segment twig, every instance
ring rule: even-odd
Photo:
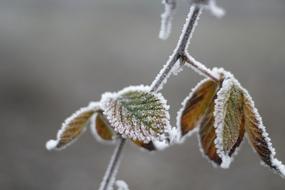
[[[163,6],[164,4],[165,10],[163,14],[161,14],[161,26],[159,34],[159,38],[163,40],[166,40],[169,36],[171,32],[172,23],[173,17],[176,7],[176,0],[163,0],[162,2]]]
[[[112,187],[115,181],[116,174],[117,174],[120,163],[120,162],[122,155],[122,151],[126,140],[122,138],[121,138],[119,143],[117,145],[114,151],[111,159],[108,165],[108,167],[106,171],[102,182],[101,183],[99,190],[106,190],[113,189],[110,187]]]
[[[182,60],[187,63],[195,70],[198,72],[199,72],[203,75],[213,80],[214,81],[219,82],[219,78],[213,74],[211,70],[204,66],[204,64],[200,63],[201,62],[195,60],[195,58],[194,58],[190,55],[188,53],[184,53],[181,57]]]

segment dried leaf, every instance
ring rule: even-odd
[[[170,127],[169,120],[168,106],[166,105],[166,101],[161,94],[154,93],[150,91],[149,87],[137,86],[139,87],[130,87],[123,90],[118,93],[107,93],[102,96],[101,102],[104,110],[104,114],[116,132],[135,141],[138,140],[147,143],[153,140],[157,140],[164,137]]]
[[[61,128],[58,132],[57,135],[57,139],[55,140],[49,140],[46,145],[47,150],[60,150],[71,144],[73,142],[85,131],[87,123],[89,122],[89,120],[92,116],[99,108],[99,104],[97,103],[92,103],[87,107],[82,108],[75,113],[70,117],[66,119]]]
[[[97,140],[100,142],[114,142],[116,135],[110,125],[106,118],[104,116],[102,111],[101,110],[92,116],[91,121],[90,127],[93,134],[96,140]]]
[[[182,104],[183,105],[182,109],[178,112],[177,120],[178,124],[178,126],[180,126],[181,131],[181,135],[182,137],[188,134],[198,127],[206,112],[209,107],[214,100],[215,95],[217,90],[219,86],[220,85],[215,82],[211,80],[207,79],[202,81],[193,89],[191,94],[186,98]]]
[[[215,101],[215,109],[214,113],[215,117],[215,123],[214,125],[216,129],[217,139],[215,141],[219,156],[222,158],[223,162],[220,167],[227,168],[231,162],[231,158],[236,149],[240,144],[243,138],[244,134],[244,119],[243,102],[244,98],[243,96],[243,92],[238,82],[233,78],[226,78],[223,82],[222,86],[217,95],[217,99]]]
[[[275,158],[276,152],[275,154],[275,150],[272,145],[272,144],[265,127],[259,114],[257,109],[255,107],[254,103],[252,99],[246,90],[244,90],[245,98],[244,102],[245,122],[245,127],[247,134],[248,139],[252,147],[257,153],[260,157],[264,164],[268,166],[278,173],[283,177],[285,177],[285,167],[280,161]]]
[[[214,103],[212,103],[201,123],[199,131],[199,139],[201,150],[210,161],[215,165],[221,165],[222,161],[218,154],[217,155],[217,150],[215,144],[216,135],[214,125]]]

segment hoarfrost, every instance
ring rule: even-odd
[[[126,182],[122,180],[117,180],[115,184],[117,186],[117,190],[129,190],[129,188]]]
[[[184,64],[182,64],[180,60],[177,60],[177,61],[173,67],[172,70],[173,75],[177,76],[182,70],[183,72],[183,68]]]

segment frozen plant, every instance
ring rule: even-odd
[[[103,94],[100,101],[91,103],[87,106],[81,109],[65,120],[57,134],[57,138],[46,143],[47,150],[62,150],[76,140],[86,129],[89,123],[92,133],[99,142],[117,144],[100,186],[98,190],[112,190],[116,185],[118,190],[128,190],[128,185],[122,181],[116,181],[116,177],[120,164],[123,148],[127,139],[146,151],[157,151],[182,142],[194,132],[198,133],[201,149],[205,157],[215,165],[224,168],[228,168],[241,143],[246,135],[249,142],[264,164],[285,178],[285,166],[276,158],[276,154],[260,115],[251,97],[248,92],[231,73],[221,68],[210,69],[192,57],[187,51],[193,33],[203,9],[210,10],[215,16],[222,16],[225,12],[217,6],[215,0],[193,0],[190,5],[190,9],[184,26],[176,47],[165,65],[150,86],[141,85],[128,87],[118,92],[107,93]],[[169,107],[163,95],[159,92],[172,74],[177,74],[185,65],[205,77],[192,91],[188,97],[183,101],[181,110],[177,113],[177,126],[170,127]],[[165,39],[170,35],[171,22],[176,5],[176,0],[162,0],[166,10],[162,15],[160,38]]]

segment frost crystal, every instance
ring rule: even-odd
[[[101,101],[102,106],[104,111],[103,113],[106,117],[116,132],[120,134],[125,138],[127,137],[135,141],[138,140],[147,143],[153,140],[161,140],[164,136],[170,129],[169,118],[169,114],[168,112],[169,106],[167,106],[166,101],[161,94],[157,93],[150,92],[150,88],[146,86],[136,86],[132,87],[128,87],[117,93],[107,93],[103,94]]]
[[[117,190],[129,190],[129,188],[126,182],[122,180],[117,180],[115,184],[117,186]]]
[[[161,16],[161,26],[159,34],[159,38],[163,40],[166,40],[169,36],[171,32],[172,20],[173,20],[174,12],[174,11],[176,7],[176,0],[162,0],[162,4],[164,5],[165,9],[164,13]]]
[[[183,68],[184,64],[182,64],[180,60],[177,60],[177,61],[173,67],[172,70],[173,75],[177,76],[175,75],[178,75],[182,70],[183,72]]]

